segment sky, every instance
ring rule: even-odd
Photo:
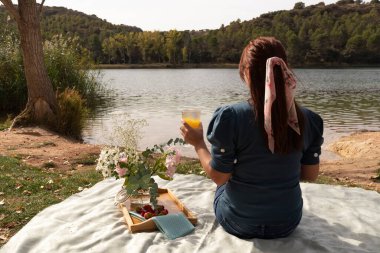
[[[294,1],[286,0],[186,0],[188,1],[180,0],[46,0],[44,5],[51,6],[61,6],[89,14],[93,14],[114,24],[122,24],[136,26],[146,31],[151,31],[156,30],[163,31],[167,31],[171,29],[184,30],[190,30],[213,29],[219,28],[222,24],[227,25],[232,21],[239,19],[243,20],[249,20],[262,14],[278,10],[289,10],[293,8],[295,3],[300,1],[304,2],[307,6],[319,3],[324,0],[298,0]],[[325,5],[337,2],[339,0],[325,0]]]

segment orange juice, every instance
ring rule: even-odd
[[[201,114],[200,110],[193,110],[187,109],[189,110],[183,110],[182,113],[182,118],[189,126],[193,128],[197,128],[199,127],[201,122],[200,119],[200,114]]]
[[[200,119],[197,119],[187,117],[183,118],[183,119],[187,124],[193,128],[198,128],[200,124]]]

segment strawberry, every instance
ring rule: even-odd
[[[156,208],[156,210],[160,212],[160,211],[164,210],[164,206],[162,205],[157,205]]]
[[[168,213],[168,210],[167,209],[163,209],[160,213],[160,214],[165,215],[169,214]]]
[[[153,210],[152,206],[150,205],[146,205],[142,208],[146,211],[152,212]]]
[[[140,207],[136,207],[136,210],[134,210],[138,213],[140,213],[144,210]]]
[[[149,212],[148,212],[144,214],[144,218],[147,219],[151,219],[149,218],[153,217],[153,214]]]

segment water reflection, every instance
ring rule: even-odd
[[[149,125],[143,129],[142,149],[156,143],[163,142],[170,138],[179,136],[179,130],[181,110],[188,108],[196,108],[201,110],[203,125],[207,126],[213,112],[218,106],[245,100],[249,97],[249,93],[239,77],[237,69],[217,69],[145,70],[103,70],[104,79],[113,91],[112,96],[113,106],[100,108],[99,113],[93,118],[89,120],[83,137],[87,142],[96,143],[108,143],[104,133],[112,131],[111,123],[114,118],[123,117],[127,113],[130,118],[145,119]],[[297,99],[299,103],[317,112],[323,117],[325,124],[325,135],[327,143],[341,135],[358,130],[380,130],[380,69],[347,69],[341,70],[327,69],[311,69],[303,70],[294,70],[299,80]]]
[[[358,92],[338,90],[339,91],[323,92],[303,92],[298,96],[298,100],[304,105],[319,113],[323,116],[326,126],[339,132],[343,132],[362,129],[373,130],[378,130],[380,123],[380,94],[379,90],[375,90],[366,92]]]

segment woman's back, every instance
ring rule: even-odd
[[[261,129],[256,122],[252,105],[246,101],[217,109],[210,123],[207,134],[208,139],[212,145],[212,157],[211,166],[218,171],[232,174],[230,179],[224,187],[224,192],[218,201],[223,203],[219,211],[225,220],[231,220],[236,223],[255,226],[259,224],[279,224],[290,223],[299,221],[302,211],[302,203],[301,190],[299,185],[301,162],[304,156],[309,157],[308,161],[304,160],[305,163],[314,163],[318,157],[313,154],[318,151],[311,147],[312,139],[320,141],[322,129],[317,126],[322,126],[322,121],[319,116],[304,108],[302,110],[306,122],[304,132],[304,149],[286,154],[272,154],[268,149]],[[315,152],[310,156],[309,152]]]

